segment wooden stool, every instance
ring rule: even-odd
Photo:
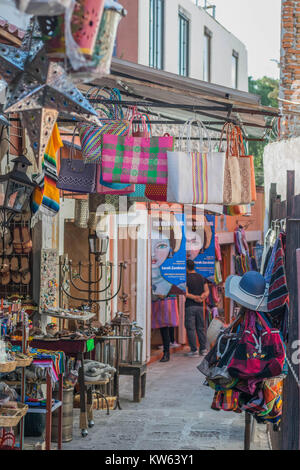
[[[147,368],[146,363],[140,365],[122,364],[119,367],[119,375],[133,375],[133,402],[140,402],[141,398],[145,398],[146,382],[146,370]]]

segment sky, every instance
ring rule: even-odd
[[[279,78],[279,69],[277,64],[270,59],[280,60],[281,11],[281,0],[209,0],[209,4],[216,4],[216,19],[225,27],[246,45],[248,52],[248,75],[252,76],[256,79],[265,75],[274,78]],[[200,6],[204,4],[203,0],[199,2]]]

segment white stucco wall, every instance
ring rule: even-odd
[[[164,49],[164,70],[170,72],[178,74],[178,52],[179,30],[178,15],[179,9],[182,9],[190,20],[190,70],[189,76],[196,79],[203,80],[203,45],[204,27],[206,26],[212,33],[211,72],[211,82],[217,84],[232,88],[231,70],[232,60],[232,51],[235,50],[239,55],[239,67],[238,88],[243,91],[248,91],[248,57],[247,50],[244,44],[227,30],[204,10],[196,6],[192,0],[165,0]],[[148,66],[149,62],[149,0],[139,0],[139,63]]]
[[[266,146],[264,150],[263,162],[264,166],[265,205],[266,206],[265,231],[268,229],[269,205],[271,183],[276,183],[277,194],[281,196],[282,201],[286,200],[287,196],[287,171],[295,171],[295,194],[300,194],[300,137],[296,137],[271,143]]]

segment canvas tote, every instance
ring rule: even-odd
[[[225,153],[221,152],[213,152],[211,141],[207,130],[201,121],[187,121],[182,128],[179,143],[179,151],[168,152],[168,178],[167,201],[190,204],[223,204],[223,189],[224,181]],[[199,140],[200,148],[199,152],[191,152],[191,129],[193,122],[197,122],[199,133]],[[187,138],[187,151],[183,152],[183,139],[186,134]],[[203,137],[207,135],[208,150],[204,150]]]
[[[226,123],[223,128],[221,138],[219,151],[221,148],[224,132],[226,132],[227,147],[225,164],[224,185],[224,205],[234,205],[249,204],[252,202],[251,191],[251,176],[250,159],[246,158],[240,158],[240,154],[236,130],[232,123]]]

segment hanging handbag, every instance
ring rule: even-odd
[[[132,193],[128,194],[128,198],[132,200],[132,201],[141,202],[147,202],[148,200],[146,196],[145,195],[145,188],[146,186],[142,184],[136,184],[135,187],[135,191]]]
[[[133,121],[136,116],[133,116],[130,123],[128,136],[103,135],[102,166],[102,172],[103,180],[107,182],[128,183],[146,184],[148,183],[167,184],[167,151],[173,148],[173,137],[132,137],[132,130]],[[146,126],[146,118],[138,113],[137,117],[141,119]]]
[[[221,381],[223,383],[230,383],[232,379],[227,371],[227,367],[237,346],[241,333],[241,331],[236,332],[234,331],[241,321],[241,316],[239,315],[230,326],[222,330],[217,339],[213,347],[203,359],[201,363],[197,367],[199,371],[207,377],[207,379],[215,381],[216,380]]]
[[[231,376],[243,379],[255,378],[259,379],[270,378],[278,376],[282,373],[285,359],[285,351],[279,331],[273,328],[269,328],[266,322],[261,315],[257,312],[248,311],[246,315],[244,331],[228,367],[228,371]],[[260,322],[263,328],[258,331],[256,324],[257,318]]]
[[[167,185],[157,184],[147,184],[146,187],[145,191],[145,195],[149,200],[159,202],[166,202],[167,200]],[[165,132],[164,136],[170,136],[170,134],[166,133]],[[174,147],[173,150],[174,152]]]
[[[245,148],[243,136],[242,132],[239,126],[235,126],[235,129],[237,137],[240,155],[240,158],[245,158],[249,159],[250,167],[250,174],[251,196],[251,201],[254,202],[257,200],[256,183],[255,170],[254,161],[254,157],[251,155],[245,155]]]
[[[101,165],[99,164],[97,165],[96,186],[96,192],[100,194],[106,194],[125,195],[129,194],[134,193],[135,189],[135,185],[126,184],[110,183],[112,184],[103,182],[102,175]]]
[[[67,191],[82,193],[94,193],[96,186],[96,173],[97,167],[94,165],[87,165],[80,159],[75,155],[76,151],[81,155],[81,150],[79,146],[75,145],[72,140],[72,143],[68,142],[63,142],[65,146],[69,147],[69,154],[67,158],[61,158],[60,163],[60,170],[57,184],[57,188]]]
[[[240,147],[238,143],[238,137],[236,129],[231,123],[226,123],[223,128],[220,143],[219,150],[221,148],[224,132],[226,132],[227,144],[224,181],[224,205],[234,205],[249,204],[252,202],[251,189],[251,176],[250,159],[246,158],[240,158]]]
[[[99,102],[96,108],[100,119],[103,118],[103,124],[101,127],[84,123],[78,124],[78,129],[83,156],[86,163],[98,163],[101,161],[102,151],[102,140],[104,134],[123,135],[128,134],[129,125],[129,121],[124,118],[121,104],[121,96],[118,89],[108,90],[104,87],[96,92],[97,93],[91,92],[88,98],[97,100]],[[104,99],[106,103],[101,103]],[[104,95],[109,92],[108,96]],[[119,102],[120,102],[116,104],[113,102]]]
[[[168,152],[168,180],[167,201],[174,202],[192,204],[223,204],[223,189],[224,177],[225,153],[212,151],[212,144],[207,130],[201,121],[194,121],[198,124],[200,152],[191,152],[191,128],[193,121],[187,121],[181,130],[179,142],[179,151],[173,152]],[[182,141],[187,132],[187,152],[182,151]],[[207,135],[208,145],[208,151],[204,151],[203,146],[203,135]]]
[[[177,327],[179,324],[179,318],[177,298],[175,297],[170,297],[162,300],[152,301],[152,307],[151,328],[156,329],[166,327]]]
[[[237,413],[241,413],[243,411],[240,409],[239,402],[239,398],[240,394],[238,391],[230,390],[226,390],[224,391],[217,391],[215,392],[211,408],[217,411],[221,410],[226,411],[232,411]]]

